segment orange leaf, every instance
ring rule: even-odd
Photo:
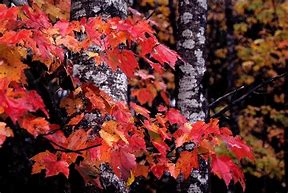
[[[149,170],[148,166],[143,165],[139,165],[139,163],[133,170],[133,172],[134,176],[139,177],[137,176],[142,176],[146,178],[147,178]]]
[[[130,106],[134,109],[136,113],[140,114],[148,119],[149,119],[150,115],[149,117],[150,112],[151,111],[149,111],[145,108],[138,105],[136,103],[130,102]]]
[[[198,159],[198,155],[196,150],[194,150],[190,152],[186,151],[184,151],[180,153],[180,156],[176,163],[176,174],[180,171],[184,176],[186,179],[190,176],[191,172],[193,169],[197,169],[199,166]]]
[[[23,118],[20,122],[20,126],[25,129],[31,134],[35,137],[36,137],[40,134],[45,134],[51,131],[50,125],[49,122],[42,117],[38,117],[31,116]]]
[[[23,64],[21,60],[22,58],[21,54],[18,50],[10,48],[5,45],[0,44],[0,79],[5,78],[9,81],[17,81],[15,82],[25,81],[25,78],[24,71],[27,67],[27,65]]]
[[[60,103],[60,107],[62,108],[66,108],[65,109],[67,113],[69,117],[70,116],[75,113],[78,112],[79,112],[83,109],[84,105],[82,100],[79,98],[75,96],[69,95],[69,96],[62,99]]]
[[[83,118],[84,117],[84,113],[81,113],[81,114],[74,117],[67,123],[67,125],[74,126],[78,124]]]
[[[76,150],[81,149],[86,147],[86,143],[88,138],[88,135],[86,131],[82,129],[79,129],[75,131],[67,138],[67,148],[72,150]]]
[[[63,173],[68,179],[69,173],[69,165],[68,163],[64,161],[58,160],[56,155],[47,151],[46,151],[38,154],[31,158],[35,162],[32,168],[32,174],[40,173],[41,171],[41,170],[45,169],[46,171],[46,177],[57,175],[60,173]]]
[[[5,141],[7,137],[13,137],[14,135],[12,130],[8,127],[6,127],[6,123],[2,122],[0,122],[0,148],[1,146]]]

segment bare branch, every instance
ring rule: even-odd
[[[248,92],[237,99],[233,101],[231,101],[231,103],[222,108],[219,112],[215,113],[211,118],[215,118],[220,116],[225,113],[225,112],[229,110],[230,107],[242,101],[252,94],[260,88],[274,81],[284,77],[288,76],[288,71],[286,72],[281,74],[274,77],[268,79],[262,82],[249,90]]]
[[[233,90],[218,98],[214,101],[212,103],[208,104],[208,108],[211,108],[215,106],[215,105],[223,100],[228,97],[244,89],[245,88],[246,88],[244,85],[242,86],[237,88]]]
[[[75,153],[82,154],[82,151],[84,151],[97,147],[101,145],[101,142],[100,144],[96,144],[91,146],[88,146],[88,147],[75,150],[70,149],[62,146],[50,140],[48,141],[61,149],[53,148],[57,151],[58,151],[70,153]]]

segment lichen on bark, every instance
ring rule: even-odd
[[[127,102],[127,93],[128,83],[127,78],[123,72],[119,69],[113,72],[111,68],[105,63],[96,64],[94,60],[89,58],[85,52],[79,54],[72,54],[71,59],[73,63],[73,75],[78,77],[81,81],[86,82],[92,82],[102,90],[104,91],[114,99],[120,101]],[[91,17],[100,16],[104,19],[110,17],[115,17],[115,16],[123,18],[127,17],[127,4],[125,0],[71,0],[71,20],[78,20],[82,17]],[[115,174],[107,164],[101,164],[99,170],[100,180],[102,185],[104,189],[110,192],[121,193],[127,193],[128,189],[126,186],[125,182],[118,178]],[[99,122],[99,113],[95,112],[96,113],[90,113],[85,115],[85,118],[88,122],[88,127],[94,128],[96,126],[100,127]],[[79,34],[79,39],[85,37],[85,34]],[[88,48],[92,50],[96,48],[94,48]]]
[[[81,80],[87,82],[92,82],[116,100],[121,101],[127,101],[127,85],[128,83],[126,75],[118,69],[114,72],[104,63],[96,65],[94,60],[89,59],[89,57],[84,53],[80,56],[75,54],[72,60],[74,64],[73,71],[74,75],[78,77]],[[83,17],[89,17],[100,16],[104,18],[111,17],[118,17],[125,18],[127,15],[127,4],[125,0],[71,0],[71,20],[77,20]]]
[[[205,42],[206,42],[205,33],[207,17],[207,0],[181,0],[179,3],[179,12],[177,49],[178,52],[183,59],[183,62],[179,62],[176,68],[177,90],[177,96],[176,105],[189,121],[194,122],[198,120],[206,120],[204,107],[206,103],[201,83],[206,69],[205,65],[206,61]],[[184,191],[190,193],[204,193],[208,192],[208,166],[206,162],[200,159],[200,170],[193,170],[188,181],[182,182],[178,181],[182,188],[181,193],[185,189]]]
[[[205,113],[203,108],[204,100],[201,83],[204,73],[206,69],[205,64],[205,39],[206,20],[207,4],[206,0],[182,0],[179,5],[179,13],[178,31],[177,50],[183,59],[184,58],[185,62],[179,63],[177,70],[177,76],[178,80],[177,85],[178,90],[177,93],[177,106],[186,117],[192,122],[205,119]]]
[[[76,0],[72,0],[71,3],[71,19],[76,20],[82,17],[93,17],[97,15],[100,16],[100,15],[105,18],[106,17],[118,17],[125,18],[127,15],[127,2],[124,0],[80,0],[82,1]]]

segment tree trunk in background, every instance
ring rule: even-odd
[[[227,70],[227,88],[229,92],[232,88],[235,88],[234,80],[235,64],[236,53],[235,52],[235,47],[234,28],[233,30],[234,23],[233,8],[233,4],[232,0],[225,0],[225,14],[227,31],[226,34],[227,56],[226,58]],[[239,129],[238,125],[237,118],[238,117],[236,113],[238,112],[237,107],[238,106],[232,105],[231,106],[229,110],[230,112],[229,121],[229,125],[234,135],[239,134]],[[228,188],[227,189],[227,193],[234,193],[235,189],[234,184],[230,184]],[[233,95],[228,98],[230,102],[230,104],[233,100]]]
[[[284,129],[284,156],[285,172],[285,188],[287,193],[288,191],[288,124],[287,121],[285,125],[285,123],[283,123]],[[285,99],[286,103],[284,107],[284,109],[288,109],[288,88],[287,90],[288,86],[288,78],[286,75],[285,80],[284,87],[286,88],[285,91]],[[288,71],[288,69],[286,66],[286,70]]]
[[[177,42],[177,50],[184,61],[179,64],[176,69],[177,89],[177,98],[176,105],[186,117],[192,122],[199,120],[205,120],[205,112],[204,107],[206,102],[202,92],[201,82],[206,68],[205,64],[206,60],[205,42],[206,40],[205,35],[207,19],[207,0],[180,0],[179,5],[178,37]],[[208,193],[208,167],[206,163],[201,160],[201,165],[199,170],[193,170],[189,179],[188,186],[184,185],[185,192],[192,193]]]
[[[92,82],[102,90],[111,96],[116,100],[121,101],[127,101],[127,89],[128,85],[127,78],[123,72],[118,69],[114,72],[104,63],[96,66],[95,61],[83,53],[79,55],[72,55],[73,67],[73,75],[78,77],[81,80],[85,82]],[[71,0],[71,20],[78,20],[83,17],[90,17],[101,16],[104,18],[113,17],[117,16],[123,18],[127,17],[127,4],[125,0]],[[104,189],[109,192],[122,193],[127,193],[128,191],[126,184],[115,175],[107,164],[102,164],[99,169],[100,171],[100,180],[102,184]],[[90,114],[86,114],[85,117],[93,128],[94,125],[101,125],[102,120],[99,121],[99,115],[96,113],[92,113]],[[95,188],[88,186],[86,190],[88,193],[97,192]],[[90,49],[93,50],[97,50],[97,46]],[[85,34],[79,34],[79,39]]]
[[[235,51],[235,46],[234,27],[233,29],[234,24],[233,5],[233,4],[232,0],[225,0],[225,14],[227,31],[226,35],[227,55],[226,59],[227,67],[227,83],[228,91],[229,91],[233,88],[235,88],[234,80],[236,52]],[[233,105],[231,105],[230,112],[230,117],[229,124],[232,131],[234,135],[239,134],[239,130],[237,120],[237,115],[238,109],[237,111],[237,106]],[[229,96],[229,101],[233,101],[233,94],[230,98]]]

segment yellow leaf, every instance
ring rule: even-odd
[[[101,137],[101,139],[102,137],[104,141],[111,147],[113,146],[113,143],[118,142],[120,138],[116,135],[111,134],[107,132],[102,129],[102,130],[99,131],[99,133]]]
[[[130,172],[130,176],[127,181],[127,186],[129,186],[134,182],[135,178],[135,177],[132,172],[131,170]]]
[[[9,80],[7,81],[13,81],[20,82],[25,81],[24,69],[28,68],[27,67],[23,62],[22,64],[21,57],[22,53],[17,50],[4,45],[0,45],[0,79],[5,78]]]

